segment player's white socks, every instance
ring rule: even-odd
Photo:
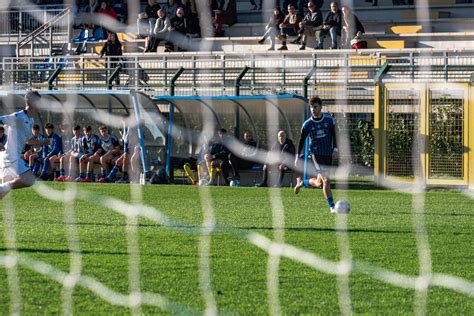
[[[12,188],[12,186],[10,182],[5,182],[7,183],[0,184],[0,193],[5,193],[9,192]]]

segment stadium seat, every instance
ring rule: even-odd
[[[72,39],[71,41],[75,43],[79,43],[83,42],[87,40],[89,36],[89,30],[86,28],[82,28],[78,37]]]
[[[430,11],[429,14],[429,18],[430,20],[434,20],[438,19],[447,18],[451,17],[451,16],[450,12],[440,11]],[[417,14],[415,10],[410,10],[412,11],[406,11],[401,13],[402,18],[408,20],[416,20],[417,18]]]
[[[377,41],[372,41],[368,42],[368,48],[397,49],[411,48],[415,47],[415,42],[413,41],[399,40],[375,40]]]
[[[88,40],[85,41],[90,42],[95,42],[100,41],[105,39],[105,30],[101,27],[97,27],[94,31],[93,36],[86,39]]]
[[[419,33],[423,30],[423,26],[421,25],[407,25],[399,26],[401,25],[391,26],[386,28],[385,30],[385,34],[410,34]]]

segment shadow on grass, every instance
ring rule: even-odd
[[[350,229],[352,228],[346,229],[327,228],[309,227],[288,227],[284,228],[262,227],[254,227],[251,226],[247,227],[232,227],[233,229],[253,231],[264,230],[270,230],[268,231],[275,230],[295,231],[299,231],[330,232],[332,233],[337,232],[360,233],[373,233],[394,234],[413,234],[413,231],[409,230],[386,230],[364,229]]]
[[[79,252],[67,249],[46,249],[24,248],[0,248],[0,252],[12,251],[16,251],[20,253],[24,253],[47,254],[69,254],[76,253],[84,255],[108,255],[129,256],[129,253],[125,252],[116,252],[102,251],[82,250]],[[153,254],[146,253],[142,253],[141,256],[166,257],[196,258],[199,256],[193,255],[168,254],[160,253],[151,253]]]
[[[374,182],[369,180],[357,180],[339,181],[335,181],[333,180],[331,187],[335,189],[361,190],[390,190],[386,188],[382,186],[381,186]]]

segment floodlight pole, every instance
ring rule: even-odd
[[[246,74],[250,68],[246,65],[240,72],[236,79],[234,84],[235,90],[235,96],[240,96],[240,85],[241,81]],[[234,136],[239,139],[240,133],[240,113],[239,108],[236,104],[235,111],[235,125]]]
[[[172,145],[173,135],[172,137],[174,118],[174,103],[170,102],[169,108],[168,127],[168,135],[166,147],[166,165],[165,169],[168,176],[170,175],[171,161],[171,155]],[[175,96],[175,83],[178,79],[185,69],[181,66],[174,75],[170,81],[169,92],[170,96]]]

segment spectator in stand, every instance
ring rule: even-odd
[[[275,7],[273,11],[273,15],[270,17],[269,21],[265,27],[265,32],[263,36],[258,42],[260,44],[264,44],[265,40],[269,37],[270,39],[271,45],[269,49],[267,50],[274,50],[275,48],[275,40],[278,33],[279,35],[279,25],[283,22],[284,18],[284,16],[279,7]]]
[[[155,0],[148,0],[148,3],[144,11],[138,15],[137,24],[138,34],[143,37],[147,36],[151,36],[153,31],[154,26],[158,17],[157,13],[160,8],[160,4],[157,4]]]
[[[122,46],[115,33],[109,32],[108,35],[107,40],[104,44],[100,52],[100,57],[103,57],[103,55],[109,57],[109,62],[106,66],[111,71],[117,67],[120,60],[118,56],[122,56]],[[116,78],[116,84],[119,85],[120,83],[120,79],[118,75]],[[110,58],[109,56],[114,56]]]
[[[290,164],[291,166],[295,153],[295,148],[294,144],[291,139],[289,139],[284,131],[278,131],[278,139],[272,146],[269,154],[263,167],[263,175],[262,182],[256,186],[261,187],[268,187],[268,176],[269,172],[278,172],[279,174],[278,182],[274,185],[278,186],[282,186],[281,185],[285,172],[291,171]],[[274,154],[273,155],[277,154],[278,156],[277,162],[270,160],[270,155]]]
[[[253,6],[252,9],[253,10],[261,10],[262,8],[262,1],[264,0],[259,0],[259,4],[257,5],[255,1],[256,0],[250,0],[251,5]]]
[[[239,181],[240,181],[240,175],[239,170],[243,170],[252,168],[256,164],[255,159],[256,154],[257,156],[259,146],[257,142],[253,138],[253,136],[251,132],[248,131],[244,133],[244,139],[243,148],[239,152],[238,156],[233,153],[229,154],[229,160],[233,170],[234,175],[233,179]]]
[[[42,145],[32,145],[26,144],[23,154],[23,158],[28,164],[29,168],[33,170],[35,163],[38,159],[40,160],[39,164],[36,170],[38,172],[41,164],[42,149],[43,149]],[[37,141],[38,143],[47,139],[48,138],[40,133],[40,126],[36,123],[32,128],[32,140]],[[38,176],[38,174],[33,175]]]
[[[164,40],[168,39],[169,35],[169,30],[168,30],[171,25],[170,20],[166,15],[166,11],[162,8],[158,10],[158,18],[154,26],[153,34],[150,39],[145,41],[145,48],[146,46],[145,52],[156,52],[160,42]]]
[[[316,8],[321,9],[324,3],[324,0],[298,0],[298,6],[297,4],[298,11],[298,15],[301,17],[307,16],[304,9],[307,8],[309,2],[313,2],[315,4]],[[306,12],[308,12],[307,10]]]
[[[315,32],[315,28],[317,28],[322,25],[323,20],[321,10],[317,8],[314,2],[310,1],[308,4],[308,8],[309,12],[300,23],[299,37],[292,43],[301,44],[299,50],[305,50],[307,42],[307,36],[314,36]]]
[[[107,15],[113,18],[113,19],[117,19],[117,14],[114,9],[115,8],[111,7],[107,1],[101,1],[99,10],[98,11],[99,14],[102,14]]]
[[[164,8],[167,17],[171,20],[172,20],[176,17],[177,9],[181,6],[179,5],[181,4],[174,0],[168,0],[168,3],[163,5],[163,10]]]
[[[216,142],[211,144],[210,148],[209,153],[205,155],[206,164],[209,166],[210,180],[209,185],[217,185],[217,181],[218,173],[222,172],[226,186],[230,184],[229,174],[232,167],[229,162],[230,151],[225,145],[227,135],[227,131],[223,128],[218,131],[218,138]]]
[[[7,135],[5,134],[5,130],[3,126],[0,126],[0,151],[4,151],[5,149],[5,145],[7,141]]]
[[[117,20],[123,23],[127,23],[128,17],[128,10],[127,3],[124,3],[124,0],[107,0],[109,1],[109,5],[112,6],[117,14]]]
[[[295,11],[298,5],[298,1],[296,0],[283,0],[282,7],[281,5],[282,11],[285,15],[285,16],[288,15],[289,11],[288,8],[290,4],[294,6],[295,9]]]
[[[330,6],[330,9],[321,28],[321,30],[317,30],[315,34],[316,37],[319,41],[317,48],[322,50],[324,47],[324,39],[328,33],[331,37],[331,49],[337,49],[337,35],[341,36],[341,11],[337,2],[333,1]]]
[[[342,21],[341,23],[342,27],[342,31],[341,40],[343,48],[351,48],[353,45],[361,40],[362,35],[365,31],[363,26],[357,17],[353,14],[348,6],[342,6]]]
[[[114,19],[115,20],[117,20],[117,14],[113,7],[109,5],[110,4],[106,1],[101,1],[100,3],[100,7],[98,11],[98,14],[108,16]],[[99,39],[104,39],[106,32],[110,32],[110,29],[104,28],[100,26],[96,26],[94,30],[94,37],[96,37],[98,33],[99,35]],[[97,33],[95,29],[97,29],[98,28],[102,28],[101,32]]]
[[[168,27],[169,33],[170,31],[169,38],[170,40],[179,50],[181,46],[185,37],[188,32],[188,18],[185,17],[183,8],[181,7],[177,9],[175,18],[171,19],[170,24],[172,24]],[[167,48],[171,50],[171,47]],[[173,46],[173,51],[175,50]]]
[[[280,38],[282,41],[282,46],[277,50],[288,50],[287,45],[287,41],[286,43],[287,36],[296,36],[298,32],[299,26],[300,21],[301,23],[301,19],[296,13],[296,9],[294,4],[288,4],[288,13],[283,22],[279,25],[280,29]]]
[[[218,8],[218,4],[217,0],[207,0],[207,4],[206,8],[208,12],[204,13],[202,16],[206,17],[204,18],[210,18],[205,20],[205,23],[201,24],[202,28],[201,32],[206,36],[215,36],[215,19],[216,15],[215,13]]]
[[[89,0],[75,0],[75,2],[73,6],[73,13],[74,17],[78,16],[79,14],[89,12],[90,7],[89,2]]]
[[[189,18],[191,13],[191,2],[190,4],[189,0],[181,0],[179,4],[179,7],[183,8],[184,12],[184,15]]]
[[[201,37],[201,29],[199,19],[199,15],[197,11],[197,8],[195,0],[191,0],[190,5],[190,10],[189,21],[188,32],[187,36],[191,38],[194,38]]]
[[[88,12],[93,13],[98,13],[99,7],[100,9],[100,4],[98,0],[90,0],[89,3],[89,7]]]
[[[215,29],[215,36],[224,36],[225,33],[222,28],[223,24],[230,26],[234,25],[237,21],[237,13],[236,0],[217,0],[217,10],[214,11],[215,15],[214,21]]]

